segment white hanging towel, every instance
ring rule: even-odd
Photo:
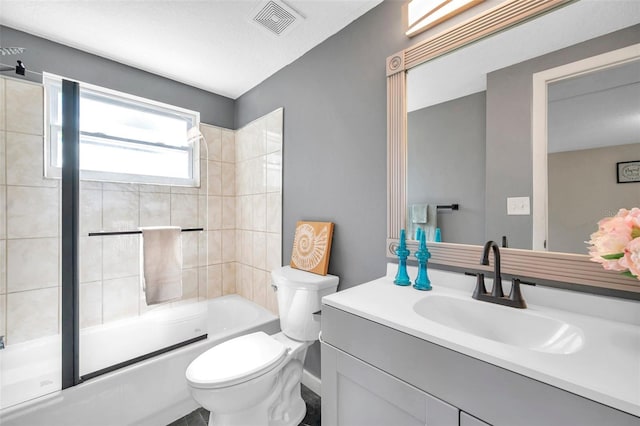
[[[182,244],[180,227],[147,227],[142,229],[141,259],[140,263],[142,270],[141,277],[147,305],[151,305],[182,298]]]

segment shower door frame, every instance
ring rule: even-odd
[[[63,156],[61,183],[62,188],[61,225],[61,332],[62,354],[62,390],[80,384],[79,367],[79,271],[78,258],[79,236],[79,145],[80,141],[79,124],[80,89],[79,83],[62,79],[62,158]]]

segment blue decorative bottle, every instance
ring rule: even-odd
[[[406,247],[406,238],[405,231],[403,228],[400,232],[400,242],[396,252],[399,261],[398,266],[398,270],[396,276],[394,280],[394,284],[401,286],[407,286],[411,284],[411,281],[408,275],[406,267],[406,258],[410,255],[410,251]]]
[[[413,286],[417,290],[427,291],[432,289],[430,281],[427,274],[427,261],[431,256],[427,248],[425,235],[423,232],[420,236],[419,249],[415,254],[419,264],[418,269],[418,275]]]

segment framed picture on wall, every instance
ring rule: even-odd
[[[617,183],[629,183],[640,182],[640,160],[636,161],[618,162],[617,164]]]

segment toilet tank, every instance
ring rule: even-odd
[[[280,325],[283,333],[294,340],[303,341],[314,341],[318,339],[321,325],[319,316],[314,316],[313,313],[321,310],[321,300],[323,296],[336,292],[339,280],[337,276],[329,275],[323,276],[285,266],[272,271],[271,276],[273,285],[276,289],[280,319]]]

